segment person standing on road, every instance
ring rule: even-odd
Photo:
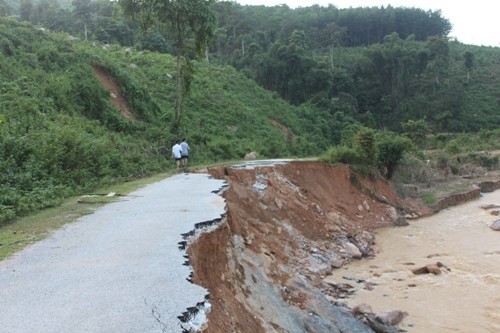
[[[176,166],[177,170],[179,169],[182,158],[182,148],[180,144],[179,145],[179,140],[176,140],[175,144],[172,148],[172,156],[171,156],[176,162]]]
[[[182,142],[180,144],[182,150],[181,154],[182,160],[182,165],[185,169],[186,168],[188,164],[189,152],[190,148],[186,140],[186,138],[183,138]]]

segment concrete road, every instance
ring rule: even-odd
[[[219,195],[211,193],[224,187],[224,181],[215,180],[204,174],[181,174],[147,186],[131,194],[119,201],[108,205],[55,232],[52,236],[29,247],[9,259],[0,262],[0,333],[48,332],[52,333],[85,332],[125,333],[130,332],[182,332],[183,328],[178,318],[186,309],[204,300],[207,290],[186,281],[191,272],[191,267],[183,265],[185,252],[179,249],[179,243],[183,240],[181,234],[191,231],[196,223],[219,218],[225,211],[225,202]]]

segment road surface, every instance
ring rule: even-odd
[[[187,281],[192,269],[185,265],[185,251],[179,249],[179,243],[183,240],[181,234],[190,232],[196,223],[217,219],[225,212],[225,201],[214,192],[225,186],[223,181],[215,180],[204,174],[179,174],[143,188],[76,221],[55,232],[49,237],[29,247],[10,258],[0,262],[0,333],[32,332],[43,333],[93,332],[119,333],[134,332],[182,332],[183,328],[178,316],[204,299],[206,290]]]

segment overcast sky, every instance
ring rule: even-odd
[[[455,37],[460,41],[467,44],[494,46],[500,47],[500,1],[496,0],[477,0],[473,1],[445,0],[414,0],[410,1],[396,0],[387,1],[365,0],[254,0],[233,0],[244,5],[264,5],[269,6],[285,4],[292,8],[305,7],[317,4],[324,6],[332,4],[339,8],[374,6],[386,6],[390,4],[394,7],[400,6],[421,8],[425,10],[441,10],[443,16],[449,20],[453,26],[450,37]]]

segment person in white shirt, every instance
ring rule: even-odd
[[[176,163],[176,166],[177,170],[179,169],[182,158],[182,148],[180,144],[179,145],[179,140],[176,140],[175,144],[172,148],[172,155],[171,157],[175,159]]]

